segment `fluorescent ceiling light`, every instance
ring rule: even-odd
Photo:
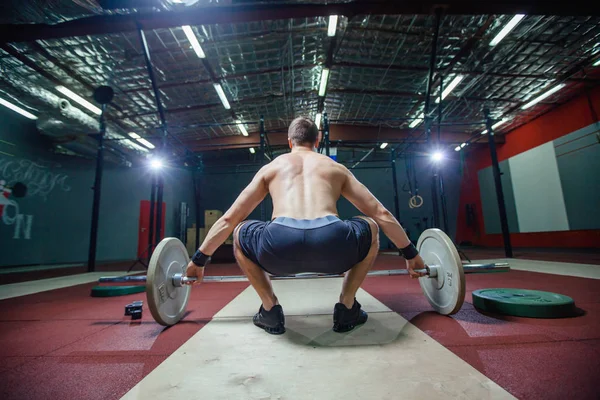
[[[457,146],[457,148],[456,146],[454,150],[458,152],[459,151],[461,150],[461,146]]]
[[[25,110],[1,98],[0,99],[0,104],[30,119],[34,120],[38,119],[36,118],[38,117]]]
[[[595,66],[600,66],[600,58],[592,65]]]
[[[318,129],[320,129],[321,121],[322,117],[322,113],[317,113],[315,117],[315,123]]]
[[[385,149],[388,145],[389,144],[385,142],[380,145],[380,149]]]
[[[253,148],[251,148],[249,149],[250,153],[255,154],[255,149]]]
[[[457,75],[451,82],[443,91],[441,96],[441,100],[444,100],[457,85],[464,79],[464,75]],[[440,98],[438,97],[435,102],[438,103],[440,102]]]
[[[464,148],[467,144],[468,143],[463,143],[459,146],[462,148]]]
[[[56,89],[58,91],[87,109],[97,115],[101,115],[101,109],[97,107],[83,98],[76,94],[70,90],[63,86],[57,86]]]
[[[221,86],[219,83],[213,83],[214,87],[222,103],[226,109],[230,109],[231,108],[229,103]]]
[[[322,97],[322,96],[326,95],[325,94],[329,73],[329,69],[327,68],[323,68],[321,76],[319,91],[318,95]]]
[[[552,88],[547,91],[521,107],[522,110],[525,110],[531,107],[550,96],[561,89],[567,85],[563,83],[556,86]]]
[[[236,122],[238,125],[238,127],[241,132],[243,136],[248,136],[248,133],[245,127],[240,120],[236,120]]]
[[[335,36],[338,19],[338,16],[336,15],[331,15],[333,16],[329,16],[328,33],[327,33],[329,37],[331,37]]]
[[[198,57],[202,59],[206,57],[204,52],[198,40],[191,27],[192,26],[185,25],[187,26],[182,26],[182,28],[185,34],[193,49],[196,53]]]
[[[131,146],[143,152],[147,152],[149,151],[148,149],[144,147],[139,145],[133,141],[129,139],[125,139],[124,142],[126,142]]]
[[[504,27],[492,40],[489,45],[491,46],[495,46],[507,36],[525,16],[524,14],[516,14]]]
[[[492,129],[494,130],[503,124],[509,121],[509,120],[505,118],[501,120],[492,125]],[[488,130],[487,129],[480,133],[483,135],[487,134],[488,132]]]
[[[424,113],[422,113],[416,118],[418,119],[414,119],[409,125],[409,128],[413,128],[419,125],[419,124],[423,122],[424,118]]]
[[[134,132],[131,132],[127,134],[133,139],[147,147],[147,148],[154,149],[155,147],[152,143],[141,137],[141,136]],[[129,143],[133,143],[133,142],[129,140],[125,140]],[[135,145],[137,146],[135,147],[141,147],[139,146]]]
[[[138,138],[137,141],[142,144],[151,149],[153,149],[156,147],[153,144],[145,139],[141,138]]]

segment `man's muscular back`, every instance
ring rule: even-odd
[[[313,219],[329,215],[338,215],[336,204],[341,194],[344,183],[347,177],[347,170],[342,166],[324,155],[311,151],[297,151],[279,157],[269,164],[265,173],[265,183],[272,198],[273,204],[273,213],[272,218],[283,216],[298,219]]]

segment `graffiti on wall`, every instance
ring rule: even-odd
[[[0,158],[0,220],[4,225],[13,227],[12,239],[30,239],[34,216],[30,214],[23,214],[17,199],[27,196],[37,196],[47,201],[48,196],[53,190],[70,191],[71,187],[66,182],[69,177],[65,174],[58,174],[50,171],[49,167],[24,159],[17,160]]]
[[[67,185],[68,176],[65,174],[56,173],[50,170],[50,167],[27,159],[19,159],[15,160],[6,158],[0,158],[0,179],[10,182],[21,182],[27,186],[29,196],[40,196],[46,200],[48,195],[55,189],[67,192],[71,191],[71,187]]]

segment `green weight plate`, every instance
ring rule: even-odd
[[[473,305],[480,310],[507,315],[536,318],[559,318],[572,316],[576,315],[576,308],[573,299],[567,296],[555,293],[542,291],[522,289],[504,288],[479,289],[472,292]]]
[[[147,288],[143,285],[137,285],[135,286],[96,286],[92,288],[91,293],[91,297],[108,297],[119,296],[138,293],[144,292]]]

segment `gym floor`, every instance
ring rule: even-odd
[[[309,400],[432,399],[600,400],[600,117],[600,9],[582,2],[520,1],[264,0],[33,0],[2,2],[0,34],[0,400],[233,399]],[[509,262],[509,272],[466,274],[465,302],[457,313],[448,316],[435,312],[417,281],[404,276],[368,276],[356,296],[369,315],[368,322],[347,333],[333,333],[333,310],[342,286],[341,278],[276,280],[272,283],[285,312],[287,333],[275,337],[252,325],[261,301],[247,281],[205,282],[192,288],[184,317],[170,328],[156,322],[149,307],[181,310],[163,294],[169,290],[151,277],[147,287],[161,293],[150,304],[145,292],[111,297],[91,297],[100,276],[147,275],[140,258],[152,256],[160,239],[178,237],[190,256],[219,220],[238,223],[236,215],[265,222],[279,213],[271,195],[250,211],[226,213],[262,167],[288,154],[297,116],[311,120],[305,133],[319,153],[346,168],[396,217],[414,244],[429,228],[441,228],[449,237],[429,261],[445,280],[422,280],[441,289],[428,298],[456,300],[458,256],[445,254],[453,241],[473,263]],[[558,318],[521,318],[475,308],[473,291],[489,288],[533,289],[566,295],[575,301],[576,315]],[[231,235],[214,253],[206,275],[242,275],[233,255]],[[402,244],[381,233],[375,270],[403,269],[406,264],[396,250]],[[168,282],[185,256],[178,242],[161,267],[169,265]],[[344,220],[361,213],[348,198],[338,200],[335,212]],[[142,300],[144,313],[139,320],[123,314],[126,305]]]
[[[145,304],[142,321],[134,321],[122,316],[125,303],[145,299],[144,293],[112,298],[91,298],[89,294],[99,275],[123,274],[102,265],[104,272],[58,276],[0,286],[0,341],[0,393],[3,399],[80,398],[93,399],[146,398],[160,394],[160,398],[209,398],[214,399],[353,398],[441,398],[598,399],[596,373],[600,368],[600,264],[543,262],[521,258],[511,260],[512,269],[509,273],[467,275],[467,297],[460,312],[449,317],[433,313],[417,282],[404,276],[368,277],[357,297],[371,316],[366,324],[345,335],[331,332],[331,314],[341,283],[339,279],[277,281],[273,284],[286,313],[287,333],[281,336],[271,336],[254,327],[250,318],[260,304],[256,295],[246,282],[206,283],[193,289],[186,316],[181,322],[167,329],[154,322]],[[488,287],[521,287],[562,293],[573,298],[582,316],[560,319],[533,319],[484,314],[472,307],[471,291]],[[398,256],[382,254],[377,259],[375,269],[398,268]],[[241,273],[235,264],[214,264],[208,274],[232,275]],[[2,275],[10,282],[10,274]]]

